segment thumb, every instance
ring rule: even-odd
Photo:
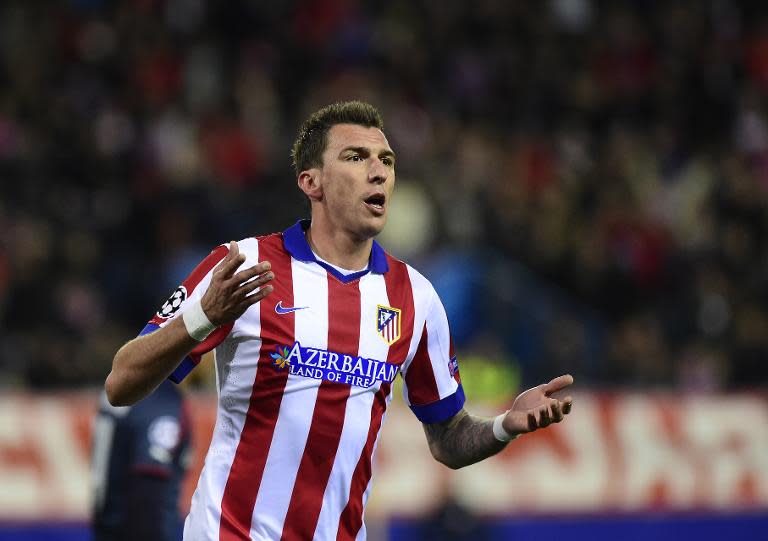
[[[567,375],[562,375],[552,380],[544,386],[544,392],[548,395],[552,393],[557,392],[569,386],[574,383],[574,378],[569,374],[565,374]]]

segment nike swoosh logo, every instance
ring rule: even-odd
[[[282,307],[282,300],[276,304],[275,309],[276,313],[281,314],[286,314],[294,312],[300,310],[308,308],[307,306],[295,307]]]

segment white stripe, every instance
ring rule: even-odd
[[[456,392],[458,384],[450,374],[449,366],[450,356],[450,337],[447,316],[440,300],[436,296],[431,310],[427,320],[428,348],[433,373],[438,390],[440,399],[444,398]]]
[[[255,539],[279,539],[283,530],[285,518],[291,499],[298,469],[301,462],[310,428],[318,390],[321,380],[298,376],[289,375],[262,480],[262,486],[270,488],[259,492],[255,504],[250,535]],[[292,306],[309,307],[295,312],[295,339],[305,346],[327,349],[328,280],[326,271],[317,265],[303,263],[292,259],[292,273],[294,297]]]
[[[315,534],[316,539],[335,539],[341,514],[349,496],[351,480],[366,441],[370,425],[373,400],[382,382],[378,382],[370,388],[352,386],[346,408],[343,428],[334,463],[324,495],[324,504],[321,510]],[[361,315],[359,349],[356,353],[363,357],[386,361],[389,347],[377,334],[377,304],[388,305],[385,281],[382,275],[369,274],[360,279],[359,285],[361,296]]]
[[[244,424],[256,375],[260,346],[260,309],[257,303],[235,322],[232,332],[215,350],[215,362],[217,389],[219,396],[216,423],[204,466],[192,499],[190,513],[185,522],[184,541],[218,539],[223,494]],[[247,239],[238,242],[240,252],[246,255],[246,260],[241,268],[246,268],[258,263],[258,243],[256,239]],[[210,273],[200,284],[210,282]]]

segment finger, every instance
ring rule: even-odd
[[[540,408],[540,423],[539,423],[542,428],[547,426],[551,423],[551,419],[552,415],[548,405],[546,405]]]
[[[249,295],[251,293],[258,288],[266,284],[274,278],[274,274],[271,272],[267,272],[261,276],[256,279],[244,284],[239,288],[238,292],[245,296]]]
[[[240,271],[233,276],[233,281],[239,285],[250,280],[254,277],[264,273],[271,269],[271,264],[267,261],[257,264],[244,270]]]
[[[231,240],[230,245],[230,254],[233,256],[228,264],[228,274],[233,274],[240,265],[244,262],[246,258],[245,254],[241,254],[237,242]]]
[[[537,429],[538,427],[538,422],[536,417],[534,413],[529,413],[528,416],[528,429],[529,431],[533,431]]]
[[[548,395],[552,393],[557,392],[565,388],[573,383],[574,381],[573,377],[569,374],[565,375],[562,375],[552,380],[548,383],[544,385],[544,392]]]
[[[562,409],[562,405],[559,401],[555,400],[551,407],[552,411],[552,420],[556,423],[562,421],[564,415]]]
[[[257,291],[245,297],[245,300],[248,306],[252,305],[260,301],[270,294],[274,289],[272,285],[266,285]]]
[[[563,413],[566,415],[570,413],[572,408],[573,401],[571,397],[569,396],[564,399],[563,404],[564,402],[563,409]]]
[[[235,241],[231,241],[229,245],[229,252],[222,262],[217,268],[217,272],[221,275],[222,278],[227,278],[233,275],[235,271],[245,260],[245,255],[240,253],[237,243]]]
[[[239,247],[236,241],[230,241],[228,248],[228,252],[222,262],[228,263],[230,262],[239,255]]]

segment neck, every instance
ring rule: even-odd
[[[324,260],[343,269],[354,270],[364,268],[368,263],[370,257],[373,242],[373,238],[359,239],[340,231],[334,231],[329,228],[322,226],[322,222],[313,219],[310,227],[305,233],[311,249]]]

